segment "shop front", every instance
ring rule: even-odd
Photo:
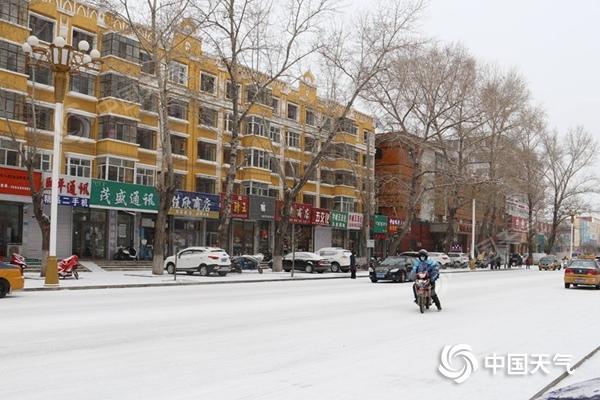
[[[284,253],[291,251],[292,247],[293,247],[298,251],[314,251],[313,240],[313,227],[311,223],[311,211],[312,207],[310,204],[296,203],[292,203],[290,214],[290,227],[288,231],[288,235],[284,238]],[[275,218],[276,222],[281,221],[281,214],[283,205],[283,201],[276,201],[276,214]],[[295,246],[292,245],[292,232],[294,237]]]
[[[375,241],[374,254],[380,257],[386,257],[386,244],[388,228],[388,217],[384,215],[380,215],[376,214],[373,218],[372,230]]]
[[[330,226],[331,216],[331,212],[329,209],[319,208],[311,208],[311,223],[314,227],[314,245],[313,247],[315,251],[325,247],[332,247],[332,227]]]
[[[366,255],[361,254],[361,249],[360,242],[362,235],[362,231],[364,219],[363,214],[354,212],[348,212],[348,240],[347,249],[353,251],[360,257],[364,257]]]
[[[272,253],[274,242],[274,225],[276,205],[275,198],[271,197],[249,195],[249,219],[255,223],[256,229],[256,233],[253,237],[255,238],[254,247],[256,252],[265,254]]]
[[[31,192],[27,172],[28,171],[18,169],[8,168],[0,168],[0,260],[10,256],[14,252],[23,252],[23,238],[28,236],[24,234],[24,227],[29,224],[37,224],[36,220],[24,219],[24,208],[32,209],[32,204]],[[33,177],[36,188],[41,187],[41,173],[35,172]],[[39,252],[41,256],[41,246]]]
[[[349,249],[348,244],[348,213],[339,211],[332,210],[330,215],[331,235],[331,247],[338,247],[346,249]]]
[[[90,210],[82,212],[75,211],[73,221],[73,249],[77,246],[83,257],[113,259],[120,247],[134,247],[139,253],[143,251],[144,257],[149,258],[150,246],[147,241],[154,229],[154,219],[158,206],[158,196],[154,187],[111,181],[91,179]],[[79,248],[83,242],[84,249]]]
[[[230,243],[231,243],[230,249],[225,249],[232,255],[254,254],[254,245],[255,237],[254,233],[255,223],[248,220],[249,212],[249,198],[245,195],[232,195],[230,204],[231,227]]]
[[[214,236],[207,232],[212,232],[209,222],[214,222],[218,220],[220,207],[220,199],[219,195],[196,192],[190,192],[178,190],[173,197],[169,213],[171,220],[170,226],[172,235],[171,247],[171,254],[184,248],[193,246],[216,245],[216,240],[212,241],[211,238],[215,239],[218,226],[214,227]]]

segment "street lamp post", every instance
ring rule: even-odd
[[[22,48],[27,57],[29,62],[47,65],[52,69],[54,78],[54,95],[55,99],[53,148],[51,198],[49,252],[45,277],[45,285],[49,287],[58,287],[57,250],[58,200],[58,186],[61,163],[61,144],[63,131],[64,109],[64,100],[67,82],[67,75],[72,71],[76,71],[83,67],[92,67],[99,64],[100,53],[96,48],[90,51],[90,43],[81,40],[78,44],[79,52],[75,52],[75,48],[67,43],[63,37],[57,36],[49,46],[41,46],[37,37],[32,35],[22,44]]]

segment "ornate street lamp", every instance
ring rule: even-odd
[[[72,46],[68,45],[63,37],[57,36],[49,46],[40,45],[39,39],[32,34],[22,46],[22,50],[28,58],[28,62],[38,65],[46,65],[53,71],[55,104],[54,117],[54,128],[51,199],[49,255],[48,256],[45,280],[45,286],[58,286],[57,253],[58,184],[59,180],[61,159],[61,145],[63,130],[63,121],[64,99],[66,91],[67,77],[70,72],[74,72],[85,67],[95,67],[99,65],[100,52],[96,49],[90,51],[90,44],[84,40],[78,43],[78,51]]]

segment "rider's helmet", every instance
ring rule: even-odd
[[[423,261],[427,260],[428,256],[428,254],[427,250],[423,249],[420,249],[418,253],[418,258]]]

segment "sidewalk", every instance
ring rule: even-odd
[[[175,281],[173,276],[166,273],[162,275],[152,275],[151,270],[133,271],[106,271],[99,267],[92,265],[93,272],[79,272],[79,280],[71,278],[59,281],[59,288],[44,288],[44,279],[36,272],[25,272],[25,291],[68,290],[143,287],[156,287],[178,285],[198,285],[244,283],[311,280],[316,279],[349,279],[350,273],[319,273],[308,274],[296,270],[292,278],[290,272],[274,272],[267,270],[261,274],[256,271],[245,271],[241,273],[230,273],[226,277],[216,276],[201,277],[197,274],[189,275],[182,273],[178,273]],[[440,272],[444,274],[494,272],[488,269],[478,269],[473,271],[466,269],[447,269]],[[357,278],[368,278],[368,271],[357,271]],[[523,268],[513,268],[509,270],[519,270]]]

